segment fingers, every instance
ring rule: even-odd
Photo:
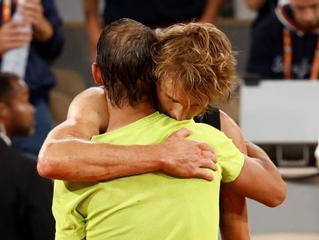
[[[27,44],[27,42],[25,41],[15,41],[4,45],[3,48],[6,50],[17,48],[21,48],[26,46]]]
[[[214,152],[213,148],[209,145],[205,143],[198,143],[198,147],[203,151],[207,151]]]
[[[169,139],[176,138],[182,138],[180,137],[184,138],[188,137],[191,133],[191,131],[185,128],[181,128],[183,129],[180,129],[177,131],[173,133],[169,136]]]
[[[1,53],[3,53],[10,49],[15,48],[23,47],[31,41],[32,37],[31,31],[26,30],[25,26],[23,23],[19,22],[13,22],[10,24],[6,24],[1,28],[0,33],[0,37]]]
[[[201,162],[200,168],[206,168],[210,169],[214,171],[217,171],[218,168],[215,162],[214,162],[210,159],[205,159],[205,160]]]
[[[12,32],[7,34],[1,38],[2,45],[3,44],[8,45],[14,45],[12,46],[18,45],[25,44],[32,40],[31,39],[31,34],[23,32],[15,31],[17,32]]]
[[[201,154],[204,158],[208,159],[213,162],[216,163],[217,161],[216,157],[214,153],[210,151],[205,151],[207,150],[203,151],[202,150]]]
[[[205,169],[198,169],[194,175],[194,177],[200,178],[210,181],[212,181],[214,178],[213,174],[208,171]]]
[[[19,20],[9,21],[11,22],[4,24],[1,28],[1,33],[6,35],[11,34],[19,33],[28,34],[32,35],[31,34],[30,28],[28,28],[28,23],[24,21]]]
[[[20,20],[13,20],[15,21],[11,21],[3,25],[3,27],[7,27],[6,26],[11,29],[18,28],[22,28],[26,26],[27,25],[24,21]]]
[[[29,1],[25,1],[21,6],[21,10],[22,14],[28,14],[26,15],[35,14],[42,14],[43,10],[42,4],[38,1],[27,0]]]
[[[25,20],[31,21],[29,22],[36,25],[43,15],[43,8],[40,2],[38,1],[29,1],[31,0],[27,1],[21,6],[21,13],[25,18]]]

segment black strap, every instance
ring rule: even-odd
[[[209,108],[207,112],[201,117],[195,117],[194,119],[196,122],[203,123],[210,125],[220,130],[221,128],[220,116],[220,112],[218,108],[212,107],[210,108]]]

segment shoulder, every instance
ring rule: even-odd
[[[223,152],[232,151],[239,152],[238,148],[235,145],[233,140],[229,138],[229,136],[222,131],[215,128],[207,124],[203,123],[195,123],[191,124],[188,124],[183,127],[187,128],[192,131],[190,138],[204,142],[212,146],[216,153],[223,155]],[[228,119],[229,125],[234,125],[235,127],[236,125],[239,130],[239,128],[230,117],[226,117],[227,116],[224,112],[225,115],[225,119]]]
[[[216,156],[218,160],[218,163],[221,168],[222,172],[222,181],[226,182],[230,182],[234,180],[239,174],[243,165],[244,160],[244,156],[238,149],[235,145],[233,141],[227,137],[224,133],[206,124],[200,123],[196,123],[188,129],[192,131],[192,133],[189,138],[193,140],[204,142],[210,145],[213,149]],[[187,126],[184,127],[188,128]]]
[[[76,136],[85,139],[90,139],[91,136],[99,134],[101,132],[105,132],[108,124],[108,113],[107,98],[106,100],[104,89],[100,87],[91,87],[78,94],[73,100],[70,105],[68,111],[67,119],[62,123],[55,127],[49,134],[45,142],[46,143],[56,139],[64,139],[71,136],[73,137]]]
[[[219,145],[223,143],[221,142],[228,141],[228,139],[223,132],[216,128],[208,124],[204,123],[189,123],[187,127],[187,124],[185,127],[192,131],[192,135],[189,137],[194,138],[196,138],[201,141],[205,142],[211,145]]]
[[[247,151],[245,142],[244,137],[240,128],[234,120],[228,116],[225,112],[221,111],[220,110],[221,129],[221,131],[223,131],[227,137],[231,139],[236,146],[241,152],[246,153]]]
[[[95,122],[104,125],[108,123],[100,123],[103,121],[107,121],[108,117],[108,111],[107,102],[105,94],[104,88],[98,87],[91,87],[77,95],[71,103],[69,109],[68,115],[68,119],[73,118],[85,122]]]
[[[77,97],[81,97],[83,98],[88,97],[92,97],[96,99],[100,97],[100,98],[105,96],[105,92],[103,87],[91,87],[89,88],[88,88],[82,92],[77,95]]]
[[[91,102],[96,103],[104,103],[106,102],[105,89],[102,87],[91,87],[83,91],[76,96],[74,100],[79,101],[83,101],[91,103]]]
[[[222,131],[228,136],[229,135],[228,133],[234,132],[238,133],[240,132],[241,134],[241,131],[239,127],[233,119],[228,115],[225,112],[221,111],[220,112],[221,130]]]
[[[83,108],[87,110],[86,108],[90,109],[91,111],[95,111],[99,110],[100,111],[107,110],[107,102],[104,88],[100,87],[91,87],[78,94],[74,99],[71,104],[72,107],[77,106]]]

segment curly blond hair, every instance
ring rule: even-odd
[[[211,105],[217,101],[228,99],[234,83],[236,62],[232,49],[230,41],[225,34],[216,28],[213,24],[205,23],[190,23],[186,24],[178,24],[170,27],[163,31],[157,29],[156,33],[159,41],[153,48],[152,54],[156,65],[154,69],[155,75],[159,81],[169,78],[172,82],[173,86],[177,84],[182,84],[183,89],[192,96],[197,99],[199,103],[203,106]]]

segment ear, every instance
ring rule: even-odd
[[[96,63],[93,63],[91,67],[92,75],[96,84],[100,85],[104,85],[104,82],[101,76],[101,72],[100,69]]]

